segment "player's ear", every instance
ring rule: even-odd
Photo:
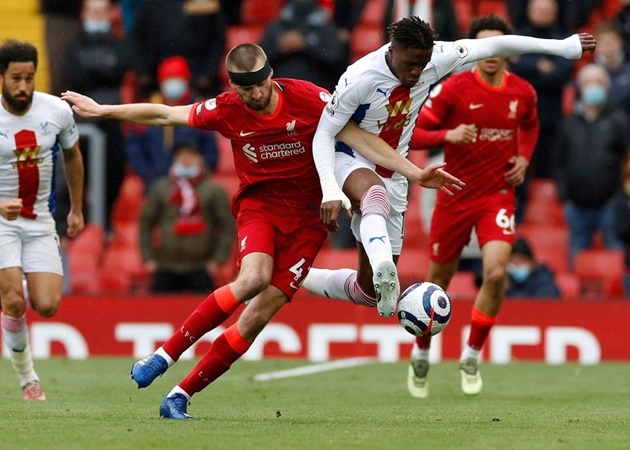
[[[228,81],[231,88],[235,90],[237,90],[236,85],[233,83],[231,79],[228,80]]]

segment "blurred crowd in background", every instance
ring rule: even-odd
[[[347,65],[388,42],[384,27],[403,16],[417,15],[431,23],[441,41],[464,38],[471,18],[492,13],[509,20],[518,35],[561,39],[579,31],[595,34],[598,50],[576,62],[545,55],[527,55],[509,60],[509,69],[529,81],[537,89],[540,135],[528,176],[518,195],[517,230],[519,240],[510,270],[508,296],[556,298],[630,298],[630,6],[630,0],[39,0],[16,2],[10,7],[27,19],[32,14],[32,35],[12,35],[12,28],[3,26],[0,37],[27,40],[39,47],[44,76],[35,88],[55,94],[70,89],[92,97],[100,103],[159,102],[171,105],[186,104],[230,90],[223,60],[227,50],[242,42],[258,43],[266,51],[275,76],[306,79],[332,91]],[[229,199],[239,187],[228,142],[216,133],[189,129],[132,126],[114,121],[90,121],[106,135],[105,224],[90,223],[80,238],[70,242],[60,228],[67,265],[67,293],[88,294],[207,291],[230,280],[235,274],[234,224],[229,214]],[[398,266],[402,285],[424,279],[428,262],[426,226],[432,207],[417,185],[411,187],[405,231],[405,247]],[[318,259],[320,266],[357,264],[353,238],[346,223],[332,236]],[[479,283],[476,267],[480,253],[472,245],[450,287],[452,298],[473,298]],[[410,159],[420,167],[440,156],[440,149],[410,149]],[[90,160],[91,141],[80,141],[85,159]],[[63,218],[67,213],[61,192],[57,216]]]

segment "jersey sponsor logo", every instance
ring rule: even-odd
[[[250,132],[246,132],[242,130],[241,130],[239,134],[242,137],[248,136],[253,134],[256,132],[254,131]]]
[[[37,145],[35,146],[30,146],[19,148],[14,150],[17,160],[11,164],[13,168],[30,167],[35,166],[43,161],[43,158],[39,157],[41,146]]]
[[[509,102],[509,110],[508,119],[516,119],[517,117],[517,113],[519,100],[514,100]]]
[[[469,109],[471,110],[475,110],[480,108],[484,106],[484,104],[479,103],[481,104],[470,103],[469,105]]]
[[[301,155],[306,153],[306,149],[300,140],[295,142],[288,142],[273,144],[263,145],[256,147],[249,143],[242,147],[244,153],[247,158],[253,162],[257,163],[262,160],[266,160],[286,158]]]
[[[212,110],[216,108],[216,99],[212,98],[214,99],[209,99],[204,102],[205,109]]]
[[[258,160],[256,152],[256,148],[251,145],[251,144],[247,143],[246,145],[242,147],[244,153],[247,158],[253,162],[257,164]]]
[[[501,141],[509,141],[513,139],[514,133],[512,129],[481,128],[479,135],[479,140],[484,141],[494,142]]]

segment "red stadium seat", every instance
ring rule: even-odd
[[[476,285],[475,275],[474,272],[468,271],[459,271],[454,274],[447,290],[449,297],[453,300],[474,300],[479,290]]]
[[[222,186],[225,190],[231,202],[234,195],[237,191],[239,186],[239,181],[238,177],[234,174],[222,174],[216,173],[211,176],[211,180],[216,183]]]
[[[320,251],[313,264],[313,267],[325,269],[338,269],[343,268],[358,269],[358,255],[357,250],[353,248],[349,249],[341,249],[325,248]]]
[[[248,24],[244,25],[233,25],[226,28],[226,51],[220,61],[218,71],[218,76],[226,91],[231,91],[228,81],[228,75],[225,66],[225,57],[228,51],[232,49],[234,46],[245,43],[251,43],[258,44],[264,32],[264,26],[259,24]]]
[[[112,224],[127,222],[137,222],[144,203],[144,185],[142,180],[137,174],[129,173],[124,178],[117,198],[114,204],[112,214]]]
[[[580,292],[582,297],[607,299],[611,297],[622,297],[624,292],[623,281],[625,269],[624,264],[624,252],[620,250],[611,250],[590,249],[577,252],[575,260],[575,274],[580,281]]]
[[[217,173],[226,174],[236,174],[235,168],[232,149],[230,140],[224,137],[218,133],[215,133],[216,142],[219,155],[218,167],[217,168]]]
[[[555,280],[560,292],[562,299],[576,299],[580,297],[580,282],[578,278],[575,274],[568,272],[559,272],[555,274]]]
[[[524,220],[524,224],[533,224],[558,227],[566,227],[566,223],[563,206],[559,201],[528,201],[526,208]]]
[[[383,28],[380,26],[371,26],[359,25],[352,31],[350,46],[350,60],[353,62],[371,52],[381,47],[385,42],[385,38]]]
[[[528,201],[533,203],[544,202],[558,202],[558,194],[557,183],[552,179],[532,179],[528,188]]]
[[[363,10],[359,19],[358,25],[371,26],[377,26],[383,28],[384,24],[384,19],[386,11],[386,2],[382,0],[367,0]]]
[[[241,22],[245,25],[252,25],[263,26],[267,24],[278,17],[285,0],[243,0],[241,6]]]
[[[399,278],[401,286],[401,292],[405,288],[414,283],[424,281],[427,275],[429,262],[429,252],[427,248],[414,248],[408,247],[403,249],[397,265]]]

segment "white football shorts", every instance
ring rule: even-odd
[[[381,177],[386,187],[391,206],[390,212],[387,222],[387,229],[390,239],[393,255],[400,255],[402,248],[404,232],[404,214],[407,209],[408,182],[401,174],[395,174],[393,178],[385,178]],[[335,159],[335,175],[339,186],[342,186],[349,175],[354,171],[361,168],[365,168],[375,171],[375,165],[364,160],[354,157],[342,152],[336,152]],[[359,229],[360,221],[360,216],[357,214],[353,214],[351,225],[352,232],[357,240],[361,242]]]
[[[59,239],[55,229],[54,221],[42,221],[26,219],[21,217],[13,221],[8,221],[0,216],[0,269],[12,267],[20,267],[23,273],[46,272],[54,273],[63,276],[63,272]]]

